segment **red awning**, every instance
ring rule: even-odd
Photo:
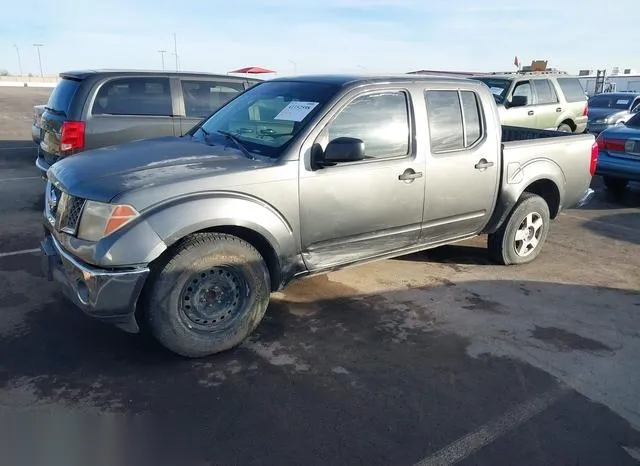
[[[256,74],[276,73],[275,72],[275,71],[259,67],[247,67],[243,68],[231,71],[228,73]]]

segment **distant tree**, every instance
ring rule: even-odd
[[[7,70],[1,69],[0,70],[0,76],[8,76],[9,74]]]

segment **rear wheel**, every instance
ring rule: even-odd
[[[574,131],[573,130],[570,125],[566,124],[567,123],[563,123],[559,125],[558,130],[558,131],[570,133]]]
[[[495,232],[488,235],[488,249],[490,257],[493,261],[505,265],[531,263],[540,253],[549,231],[550,219],[549,207],[543,198],[531,193],[524,193],[500,228]]]
[[[624,193],[629,182],[627,179],[619,178],[607,177],[603,177],[604,183],[608,190],[617,195]]]
[[[162,269],[157,271],[146,300],[147,306],[145,314],[150,332],[160,343],[177,354],[188,357],[200,357],[224,351],[241,343],[257,326],[264,316],[269,301],[270,283],[268,269],[262,257],[254,247],[237,237],[224,234],[197,234],[185,240],[178,248],[174,255]]]

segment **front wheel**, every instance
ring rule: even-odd
[[[241,343],[257,326],[262,319],[268,306],[270,291],[270,281],[268,269],[262,256],[252,245],[234,236],[223,234],[197,234],[186,239],[178,247],[172,258],[160,270],[156,270],[146,301],[145,317],[151,333],[161,344],[177,354],[188,357],[202,357],[229,349]]]
[[[550,219],[549,207],[544,199],[537,195],[530,193],[524,193],[519,200],[507,219],[497,231],[488,235],[488,249],[490,257],[493,261],[505,265],[531,263],[540,253],[549,231]]]

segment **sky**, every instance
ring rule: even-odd
[[[175,69],[173,33],[176,34],[180,70],[224,73],[244,66],[261,66],[277,71],[278,75],[317,73],[401,73],[422,69],[469,71],[492,71],[515,70],[514,57],[527,65],[534,59],[548,60],[550,66],[574,73],[581,69],[610,69],[615,66],[640,70],[640,35],[638,23],[640,0],[616,0],[614,11],[608,13],[602,0],[563,1],[555,0],[359,0],[190,0],[185,2],[160,0],[31,0],[27,3],[7,0],[0,9],[0,70],[18,73],[18,48],[24,73],[40,73],[35,43],[41,43],[42,68],[46,75],[74,69],[111,68],[162,69],[161,50],[168,50],[164,55],[166,69]]]

